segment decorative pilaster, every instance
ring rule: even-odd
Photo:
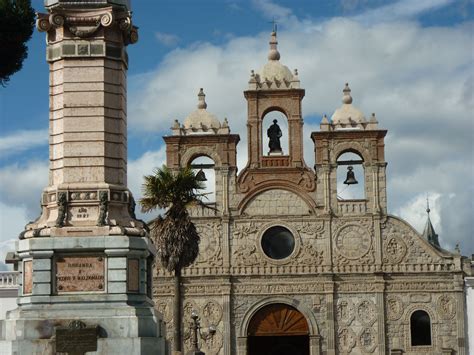
[[[334,302],[334,292],[326,293],[327,315],[327,355],[336,355],[336,341],[335,324],[334,319],[335,321]]]

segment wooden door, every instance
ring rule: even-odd
[[[309,330],[307,322],[304,316],[295,308],[291,306],[283,304],[273,304],[264,307],[256,313],[250,322],[247,334],[248,336],[248,351],[249,355],[281,355],[285,354],[300,355],[309,355]]]

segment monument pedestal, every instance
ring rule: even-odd
[[[164,354],[163,324],[159,315],[154,309],[151,299],[151,279],[146,275],[151,275],[151,265],[154,254],[154,248],[147,238],[123,236],[93,237],[57,237],[24,239],[18,242],[18,254],[21,259],[20,265],[22,276],[18,302],[20,307],[7,314],[5,340],[11,341],[11,354],[56,353],[59,340],[57,330],[66,328],[74,321],[79,321],[88,327],[97,327],[97,339],[74,337],[70,341],[77,345],[78,351],[96,340],[96,354]]]

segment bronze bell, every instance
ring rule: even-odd
[[[348,170],[346,179],[343,183],[349,185],[358,184],[358,182],[355,178],[355,175],[353,171],[353,167],[352,166],[348,166]]]
[[[201,168],[198,173],[196,175],[196,180],[199,181],[203,182],[207,181],[207,179],[203,170]]]

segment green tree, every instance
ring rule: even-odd
[[[182,351],[181,325],[182,321],[181,302],[181,270],[194,262],[198,255],[200,238],[195,226],[191,220],[188,211],[188,207],[198,205],[206,207],[202,200],[206,193],[198,193],[204,187],[202,182],[196,179],[196,175],[190,167],[183,168],[173,171],[164,165],[161,169],[155,169],[153,175],[144,176],[145,183],[142,185],[143,197],[140,202],[142,212],[150,212],[158,208],[167,209],[163,217],[159,216],[150,223],[150,235],[156,247],[159,259],[163,267],[174,274],[174,305],[173,310],[174,332],[174,351]]]
[[[31,37],[33,32],[35,20],[35,13],[31,6],[31,0],[0,0],[0,84],[5,87],[11,76],[22,68],[22,65],[27,56],[27,48],[26,43]]]

